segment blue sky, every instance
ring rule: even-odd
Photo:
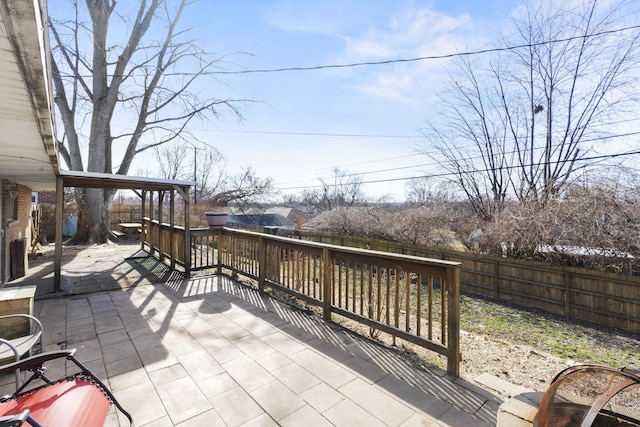
[[[260,177],[271,177],[282,193],[299,193],[305,188],[319,186],[321,177],[330,182],[334,168],[361,176],[364,193],[371,198],[402,201],[409,178],[443,172],[442,168],[424,155],[417,154],[416,145],[428,151],[428,143],[421,134],[440,109],[447,72],[453,68],[453,59],[430,60],[316,70],[234,74],[222,74],[203,80],[202,96],[226,99],[251,99],[241,108],[244,120],[239,121],[232,113],[192,127],[191,131],[202,141],[217,148],[228,160],[227,171],[232,173],[250,165]],[[499,35],[507,29],[510,15],[525,0],[321,0],[202,0],[189,6],[183,17],[183,28],[193,27],[189,35],[206,49],[224,58],[222,65],[229,72],[388,61],[450,54],[496,47]],[[149,153],[134,160],[129,174],[153,173],[154,157]],[[68,0],[48,0],[52,16],[69,15],[71,8]],[[124,14],[136,5],[121,1],[117,10]],[[130,128],[129,117],[120,117],[119,127]],[[114,25],[116,41],[126,32]],[[613,148],[628,149],[616,140]],[[625,125],[616,125],[616,132],[623,133]],[[119,164],[116,152],[113,164]]]
[[[385,196],[398,200],[403,199],[405,177],[421,175],[429,170],[428,159],[417,155],[412,146],[424,142],[421,133],[436,101],[446,74],[446,60],[334,69],[256,74],[223,75],[210,88],[217,97],[248,98],[258,101],[243,108],[244,121],[240,123],[231,114],[211,122],[198,131],[199,137],[218,148],[228,159],[230,170],[251,164],[260,177],[270,176],[284,192],[300,192],[303,187],[319,185],[319,178],[332,177],[332,168],[358,173],[395,169],[395,171],[362,174],[364,193],[374,198]],[[213,1],[207,0],[194,4],[185,16],[185,22],[193,26],[193,34],[208,50],[227,55],[225,68],[230,71],[315,66],[431,56],[484,47],[495,37],[499,26],[519,1],[401,1]]]

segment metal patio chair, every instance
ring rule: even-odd
[[[131,415],[122,407],[113,394],[101,380],[79,361],[75,358],[75,349],[43,353],[0,367],[0,376],[18,369],[25,372],[32,374],[13,394],[0,398],[0,427],[18,427],[22,425],[36,427],[44,426],[69,427],[103,427],[113,404],[128,420],[131,427],[134,425]],[[45,363],[59,358],[65,358],[75,364],[76,373],[53,380],[47,377]]]
[[[26,355],[33,355],[34,353],[43,351],[42,342],[42,337],[43,327],[40,321],[36,317],[25,314],[12,314],[0,316],[0,326],[3,332],[0,336],[0,363],[9,363],[18,361]],[[21,379],[21,374],[19,370],[16,370],[16,388],[20,387]],[[25,326],[28,322],[28,327]]]

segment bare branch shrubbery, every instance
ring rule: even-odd
[[[322,213],[315,218],[315,227],[318,231],[377,239],[383,239],[418,245],[438,247],[444,247],[457,250],[475,250],[474,231],[479,229],[479,222],[465,202],[444,202],[417,207],[397,207],[365,206],[335,209]]]
[[[486,253],[524,259],[538,260],[555,264],[575,266],[593,269],[629,273],[637,270],[640,253],[640,211],[637,198],[631,193],[621,193],[614,188],[603,186],[592,188],[584,186],[573,186],[563,199],[551,201],[541,208],[523,205],[510,205],[494,219],[485,229],[482,247]]]
[[[393,239],[406,243],[428,246],[444,247],[457,250],[475,250],[474,232],[480,228],[479,222],[470,207],[466,203],[446,201],[439,201],[419,207],[404,210],[396,215],[393,231]]]
[[[345,207],[339,208],[324,212],[316,217],[318,231],[347,235],[379,239],[384,239],[395,240],[392,232],[395,219],[396,211],[384,208],[362,206],[349,208]]]
[[[638,275],[640,252],[640,191],[633,186],[625,188],[616,179],[595,185],[573,184],[562,198],[555,198],[542,205],[535,203],[509,203],[490,221],[480,221],[468,203],[443,199],[430,201],[421,206],[405,207],[374,206],[336,209],[326,212],[316,218],[318,231],[376,239],[383,239],[434,248],[442,248],[529,260]]]

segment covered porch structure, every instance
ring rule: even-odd
[[[61,170],[56,178],[56,227],[54,273],[54,293],[61,292],[62,243],[64,188],[94,188],[108,190],[131,190],[141,198],[143,216],[147,213],[150,221],[154,221],[154,212],[158,212],[158,222],[162,221],[164,203],[167,193],[169,198],[169,222],[171,227],[175,227],[175,197],[176,193],[181,197],[184,204],[184,242],[190,242],[190,187],[195,184],[189,181],[169,180],[154,178],[88,172],[68,171]],[[184,260],[183,264],[186,276],[189,276],[191,265],[191,253],[189,245],[181,247],[181,254],[176,254],[176,245],[171,241],[166,249],[170,262],[171,267],[175,267],[175,257]],[[141,224],[142,231],[141,246],[143,248],[147,231],[144,220]],[[154,209],[154,199],[157,203],[157,209]]]

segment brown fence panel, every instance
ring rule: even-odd
[[[469,253],[430,248],[382,240],[361,238],[350,236],[334,236],[323,233],[296,232],[295,237],[307,240],[361,248],[372,248],[383,251],[461,262],[461,289],[466,292],[499,299],[556,313],[565,314],[581,320],[586,320],[634,332],[640,332],[640,279],[636,276],[594,271],[576,268],[550,265],[542,263]]]
[[[640,330],[640,283],[637,277],[623,276],[610,273],[594,272],[587,274],[577,269],[571,269],[569,273],[570,302],[569,309],[572,316],[636,332]]]
[[[140,223],[142,220],[142,209],[141,205],[118,205],[114,204],[111,211],[110,216],[110,224],[113,229],[119,222],[130,223]]]

